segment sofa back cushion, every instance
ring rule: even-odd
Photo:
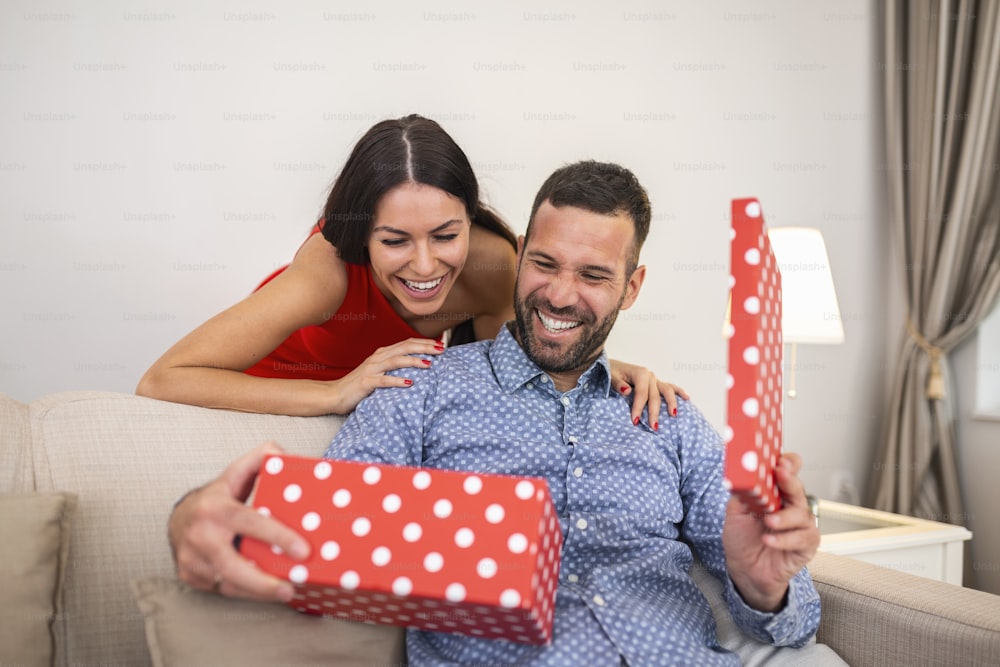
[[[132,596],[130,580],[152,576],[173,577],[174,568],[166,535],[166,523],[173,505],[185,492],[217,476],[232,460],[266,440],[273,440],[294,454],[320,456],[344,419],[337,417],[302,418],[241,413],[193,407],[124,394],[88,391],[52,394],[30,404],[35,485],[39,491],[67,491],[78,495],[78,507],[72,523],[69,566],[66,571],[64,613],[55,623],[56,664],[150,664],[141,615]]]

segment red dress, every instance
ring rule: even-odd
[[[338,311],[324,324],[306,326],[296,331],[272,352],[245,372],[258,377],[328,380],[340,379],[355,369],[378,348],[394,344],[411,337],[427,338],[415,330],[396,313],[375,282],[369,266],[347,263],[348,286],[345,298]],[[287,267],[282,267],[266,278],[257,289],[281,273]]]

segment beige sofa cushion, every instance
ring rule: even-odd
[[[819,552],[810,566],[823,604],[818,640],[837,646],[839,654],[851,665],[1000,665],[1000,596],[960,587],[841,556]]]
[[[246,667],[250,665],[336,665],[340,667],[366,667],[370,665],[401,665],[405,663],[404,632],[402,628],[348,622],[330,618],[302,614],[283,604],[246,601],[198,592],[169,579],[147,578],[132,583],[138,605],[145,617],[146,636],[154,667],[187,667],[191,665],[212,665],[218,667]]]
[[[230,461],[268,439],[277,441],[292,453],[320,456],[343,420],[339,417],[307,418],[247,414],[192,407],[123,394],[103,392],[72,392],[46,396],[30,404],[30,415],[35,447],[34,476],[39,490],[59,490],[79,494],[79,507],[71,529],[70,561],[65,580],[65,615],[55,625],[57,664],[105,664],[112,655],[116,664],[149,665],[142,620],[128,586],[133,578],[175,575],[166,535],[166,522],[173,503],[190,488],[216,476]]]
[[[54,638],[51,631],[52,622],[63,614],[62,587],[67,562],[71,516],[76,505],[76,496],[62,493],[0,495],[0,525],[3,529],[0,539],[0,665],[47,666],[53,663]]]

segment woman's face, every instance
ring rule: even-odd
[[[417,315],[430,315],[440,309],[463,267],[468,254],[471,221],[461,200],[435,187],[408,182],[389,190],[381,199],[376,207],[372,231],[368,243],[369,259],[376,282],[390,301]]]

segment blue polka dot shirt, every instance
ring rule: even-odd
[[[654,431],[646,414],[637,428],[630,420],[628,400],[611,389],[609,363],[604,355],[581,376],[576,386],[563,394],[526,355],[505,326],[495,340],[457,346],[436,357],[429,369],[402,369],[393,373],[413,378],[410,388],[379,389],[353,412],[327,449],[326,457],[456,470],[544,477],[549,484],[564,539],[557,591],[553,641],[546,647],[410,629],[407,633],[407,652],[410,665],[634,665],[740,665],[738,656],[719,647],[710,606],[688,574],[695,551],[709,571],[724,583],[724,596],[734,620],[749,636],[777,645],[802,646],[814,635],[820,619],[819,598],[805,568],[792,579],[784,608],[778,613],[762,613],[745,605],[726,573],[721,536],[728,494],[722,485],[723,445],[720,437],[691,403],[680,400],[676,417],[659,418],[659,431]]]

